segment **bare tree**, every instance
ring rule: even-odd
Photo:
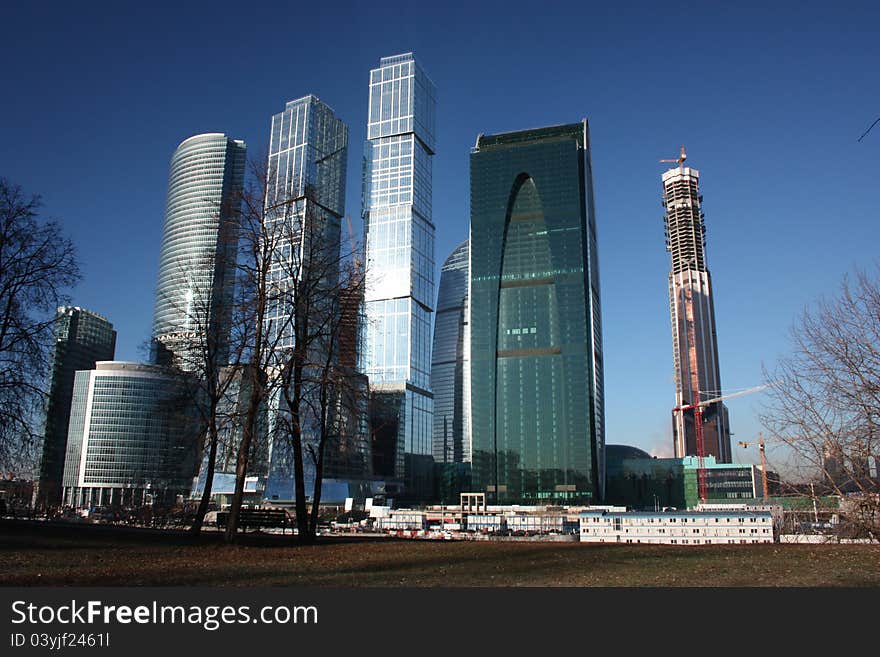
[[[251,175],[242,196],[241,211],[235,228],[237,248],[235,302],[233,306],[230,342],[235,345],[238,362],[236,366],[241,373],[245,394],[238,410],[241,433],[237,446],[235,489],[227,517],[226,541],[235,541],[245,485],[253,453],[259,451],[261,441],[268,440],[263,419],[270,400],[278,384],[276,353],[293,320],[292,314],[276,312],[285,305],[286,292],[277,268],[278,253],[285,248],[284,222],[275,219],[289,214],[293,201],[286,198],[270,202],[267,198],[268,173],[265,165],[252,162],[250,166]]]
[[[339,447],[340,435],[352,428],[353,405],[361,404],[358,390],[366,400],[366,380],[357,374],[355,362],[341,363],[339,354],[356,352],[357,317],[352,318],[351,308],[360,304],[364,276],[349,253],[341,250],[340,217],[321,205],[318,192],[308,186],[297,195],[268,186],[266,166],[252,163],[237,226],[238,253],[236,295],[233,312],[231,338],[246,391],[240,410],[241,435],[237,447],[236,486],[227,519],[226,536],[231,542],[236,536],[245,482],[253,454],[271,443],[273,462],[283,453],[291,456],[300,540],[314,540],[327,449]],[[309,510],[306,492],[306,467],[315,475]],[[269,412],[272,417],[267,423],[263,419]]]
[[[854,282],[844,279],[838,296],[833,300],[820,302],[815,309],[805,311],[792,331],[793,353],[780,360],[774,371],[765,374],[770,386],[768,404],[762,415],[762,421],[776,440],[784,443],[791,451],[799,465],[806,467],[814,478],[809,495],[834,494],[842,497],[847,522],[854,534],[880,541],[880,479],[876,470],[880,457],[880,283],[865,272],[857,272]]]
[[[0,177],[0,468],[14,468],[30,456],[38,439],[38,419],[45,395],[44,384],[52,341],[56,307],[69,301],[64,291],[78,282],[80,276],[73,243],[64,235],[58,222],[41,220],[39,214],[41,203],[39,196],[26,196],[20,187]]]
[[[341,247],[339,218],[320,206],[313,191],[307,190],[295,221],[286,223],[290,242],[299,245],[293,257],[285,258],[278,262],[283,271],[287,305],[292,314],[292,337],[279,352],[281,405],[274,440],[288,442],[293,460],[296,513],[299,539],[303,542],[313,542],[316,536],[328,446],[337,456],[358,429],[357,417],[366,406],[366,384],[356,371],[356,363],[347,362],[357,347],[357,311],[363,293],[364,277],[354,257],[357,247],[352,244],[350,253]],[[314,482],[307,498],[306,484],[309,477]],[[305,476],[307,466],[312,477]]]

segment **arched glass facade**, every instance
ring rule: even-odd
[[[224,360],[226,351],[222,344],[227,338],[231,308],[235,259],[235,242],[231,224],[239,209],[244,176],[246,151],[244,141],[230,139],[225,134],[211,133],[190,137],[181,143],[172,155],[153,323],[154,362],[162,362],[173,352],[184,369],[198,369],[194,355],[185,349],[196,332],[214,331],[220,340],[219,359]]]
[[[603,390],[598,268],[587,127],[585,123],[491,136],[481,136],[471,156],[471,257],[469,314],[471,378],[471,420],[474,490],[488,492],[490,500],[500,503],[590,503],[602,498]]]
[[[434,329],[431,376],[431,387],[434,397],[433,434],[433,456],[436,463],[456,463],[471,462],[471,452],[466,402],[465,380],[469,375],[466,347],[468,339],[467,306],[469,259],[469,243],[466,241],[454,250],[442,267],[440,280]]]

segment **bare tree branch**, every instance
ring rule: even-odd
[[[769,401],[760,418],[774,438],[788,446],[800,466],[806,469],[811,479],[809,487],[797,484],[792,490],[815,498],[826,493],[842,498],[849,534],[880,541],[880,425],[880,284],[865,272],[857,272],[854,282],[844,279],[838,296],[833,300],[819,302],[814,309],[805,310],[791,334],[793,353],[779,361],[774,371],[765,375],[770,384]]]
[[[59,223],[39,219],[41,203],[39,196],[26,197],[20,187],[0,177],[0,469],[13,470],[26,466],[34,461],[45,394],[45,381],[49,366],[56,307],[69,301],[65,291],[79,281],[80,275],[73,243],[63,234]]]

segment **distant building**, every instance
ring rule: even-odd
[[[246,160],[245,143],[217,132],[192,136],[182,142],[172,154],[153,322],[152,361],[167,365],[174,357],[182,368],[189,371],[203,370],[198,344],[210,344],[219,365],[227,364],[229,333],[232,309],[236,244],[235,219],[240,210]]]
[[[80,307],[61,306],[56,310],[55,341],[52,357],[51,373],[42,456],[38,486],[37,506],[58,506],[61,502],[63,476],[75,375],[78,370],[91,370],[97,361],[112,360],[115,354],[116,333],[108,319]]]
[[[468,408],[470,377],[468,351],[470,347],[469,340],[467,303],[468,297],[469,243],[466,241],[453,251],[442,266],[434,329],[431,372],[431,387],[434,396],[433,435],[433,455],[435,463],[470,463],[471,451]]]
[[[580,542],[605,543],[636,543],[686,545],[774,543],[774,521],[771,513],[740,510],[734,511],[715,510],[698,512],[622,512],[597,510],[581,512],[580,517]]]
[[[607,471],[606,490],[607,503],[621,505],[638,510],[661,510],[665,508],[686,509],[694,508],[700,503],[698,485],[699,459],[695,457],[677,458],[655,458],[636,448],[622,445],[608,445],[606,452]],[[714,457],[705,457],[703,465],[706,472],[707,502],[741,503],[762,497],[762,480],[759,467],[751,464],[718,463]]]
[[[415,500],[427,499],[432,493],[433,460],[432,455],[431,328],[434,305],[434,225],[432,211],[432,159],[435,153],[435,86],[411,53],[381,58],[378,67],[370,71],[367,140],[364,157],[363,217],[366,243],[366,347],[364,372],[369,376],[371,393],[371,430],[375,474],[386,479],[389,495]]]
[[[622,445],[606,445],[606,502],[640,510],[660,510],[671,507],[678,509],[686,509],[684,467],[682,459],[666,458],[655,458],[638,448]]]
[[[471,198],[469,327],[470,331],[470,423],[473,448],[473,491],[486,492],[491,504],[591,504],[603,499],[604,471],[604,425],[601,320],[598,263],[588,127],[586,120],[580,123],[495,135],[480,135],[471,153]]]
[[[7,515],[22,515],[27,513],[31,510],[35,489],[35,483],[32,479],[16,478],[0,478],[0,517]]]
[[[340,290],[339,305],[341,328],[339,336],[339,349],[338,364],[342,367],[354,371],[360,371],[360,358],[363,351],[363,328],[365,320],[363,313],[364,291],[358,281]]]
[[[704,216],[701,209],[702,197],[699,187],[699,171],[684,166],[684,153],[678,167],[668,170],[662,175],[666,248],[671,254],[671,270],[669,276],[669,290],[676,393],[675,408],[699,403],[722,395],[714,307],[710,274],[707,266]],[[721,401],[702,408],[703,455],[713,456],[721,463],[731,462],[730,436],[727,409]],[[694,409],[674,412],[672,416],[675,457],[698,455]]]
[[[703,466],[706,472],[707,501],[725,501],[752,500],[763,497],[763,487],[759,468],[752,464],[719,463],[714,457],[705,457]],[[683,459],[685,499],[688,508],[693,508],[700,502],[698,487],[699,462],[697,457],[687,457]]]
[[[76,372],[63,480],[65,504],[77,507],[114,505],[133,506],[152,503],[168,505],[174,503],[178,495],[187,496],[197,467],[197,422],[192,413],[191,394],[180,378],[168,376],[161,367],[131,362],[97,362],[95,369]]]

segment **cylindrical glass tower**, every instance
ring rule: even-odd
[[[219,341],[213,352],[224,361],[228,352],[227,340],[233,288],[235,248],[233,222],[239,210],[244,177],[246,149],[244,141],[231,139],[222,133],[210,133],[192,136],[181,143],[172,155],[153,323],[153,362],[168,363],[173,355],[180,366],[191,371],[199,369],[193,347],[209,336]]]

